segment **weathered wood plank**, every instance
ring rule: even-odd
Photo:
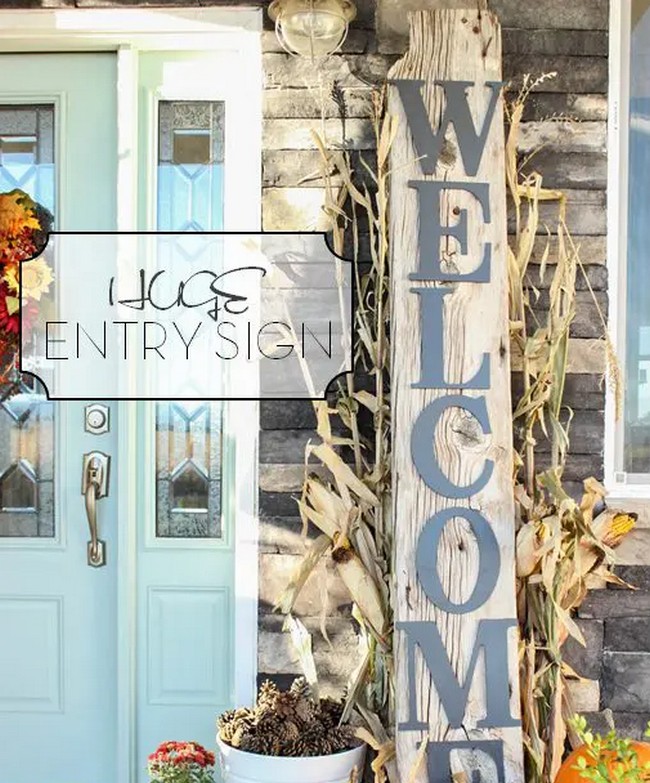
[[[327,148],[339,148],[344,145],[346,149],[358,150],[369,150],[374,148],[374,133],[370,120],[360,119],[348,119],[343,123],[338,119],[326,119],[323,123],[319,120],[291,119],[266,119],[263,124],[263,148],[267,150],[316,150],[317,147],[312,134],[317,133],[323,140]]]
[[[340,88],[367,88],[373,85],[381,85],[391,64],[396,60],[394,56],[374,54],[335,56],[313,65],[306,58],[294,57],[287,54],[269,53],[262,56],[266,89],[277,88],[311,88],[320,89],[321,84],[326,85],[336,81]]]
[[[605,266],[607,258],[607,239],[605,235],[588,236],[580,235],[574,232],[572,236],[574,241],[579,248],[581,261],[586,265],[600,265]],[[546,237],[539,236],[535,240],[533,251],[532,260],[534,264],[540,263],[542,259],[547,240]],[[557,247],[555,243],[551,243],[550,252],[547,260],[547,264],[557,264]],[[604,274],[606,279],[607,271],[605,267]]]
[[[568,374],[566,378],[564,390],[564,404],[575,410],[605,410],[605,392],[604,379],[597,375],[581,374]],[[511,385],[514,400],[519,400],[523,394],[523,374],[513,372]]]
[[[543,174],[545,186],[573,190],[606,189],[607,180],[607,157],[605,152],[575,152],[568,148],[560,150],[547,145],[534,154],[522,153],[520,160],[526,159],[526,171],[538,171]],[[321,171],[322,158],[319,152],[312,148],[311,138],[307,139],[308,130],[301,130],[286,141],[276,140],[273,144],[297,145],[304,143],[305,148],[292,149],[288,156],[283,149],[274,148],[269,144],[263,155],[263,181],[265,187],[322,187]],[[372,167],[374,163],[373,140],[366,138],[372,131],[363,123],[362,133],[366,134],[365,139],[358,136],[351,146],[356,146],[367,164]],[[374,184],[366,169],[353,152],[352,161],[358,180],[366,183],[373,192]],[[330,170],[332,184],[338,187],[341,181],[332,166]],[[357,129],[346,124],[346,137],[357,133]],[[293,135],[293,129],[289,128],[287,132]],[[339,120],[331,120],[333,124]]]
[[[329,229],[329,220],[323,211],[325,192],[323,188],[264,188],[262,196],[262,205],[263,227],[265,231],[310,231],[314,230],[323,231]]]
[[[289,429],[303,429],[316,430],[316,419],[312,402],[308,400],[286,400],[279,404],[275,401],[263,400],[260,404],[260,425],[262,430]]]
[[[569,453],[573,455],[588,455],[594,457],[602,455],[603,447],[602,433],[604,426],[604,411],[586,410],[576,410],[571,421],[569,437],[570,442]],[[540,454],[548,454],[550,450],[550,444],[540,428],[535,434],[538,440],[538,449]],[[579,478],[585,478],[588,476],[584,475]]]
[[[584,339],[570,338],[569,343],[567,369],[568,373],[604,375],[606,368],[605,342],[601,339]],[[514,350],[511,357],[513,371],[521,371],[521,357]]]
[[[259,451],[259,463],[287,463],[298,464],[304,461],[305,447],[309,439],[317,438],[316,432],[302,429],[294,430],[287,429],[283,430],[269,430],[260,432]]]
[[[518,142],[518,150],[523,153],[531,153],[543,148],[559,151],[584,152],[605,152],[607,147],[607,127],[605,122],[596,121],[574,122],[557,119],[551,119],[544,121],[523,122],[520,127]]]
[[[594,477],[602,481],[603,458],[602,445],[598,452],[587,454],[577,454],[569,452],[567,456],[567,460],[563,474],[563,481],[571,483],[578,483],[582,488],[582,482],[589,477]],[[548,453],[540,453],[535,465],[540,470],[551,467],[551,455]]]
[[[261,463],[259,471],[259,487],[262,492],[281,493],[300,493],[305,475],[305,466],[303,462],[297,464],[273,463]],[[327,477],[327,471],[320,464],[309,465],[309,472]],[[297,513],[297,506],[294,506],[294,513]]]
[[[543,0],[543,3],[526,3],[519,0],[489,0],[489,6],[498,16],[503,27],[515,27],[525,29],[538,28],[542,23],[544,27],[555,29],[567,29],[608,30],[609,21],[608,0],[572,0],[568,2],[564,0]]]
[[[524,121],[541,121],[560,116],[569,118],[576,121],[607,121],[607,98],[606,94],[557,93],[535,92],[529,97],[524,110]],[[263,112],[265,117],[274,118],[320,118],[322,110],[327,118],[339,117],[339,109],[336,103],[332,100],[329,91],[322,97],[319,89],[286,87],[263,90]],[[369,86],[343,89],[346,115],[351,118],[366,118],[371,116],[372,104],[372,92]]]
[[[528,98],[525,105],[523,117],[524,121],[538,121],[560,116],[567,117],[576,121],[599,121],[606,122],[608,117],[607,94],[554,93],[534,92]],[[514,93],[508,92],[509,99]]]
[[[322,168],[323,162],[321,154],[315,150],[293,150],[288,156],[285,151],[277,150],[268,150],[263,152],[263,182],[266,187],[323,187]],[[362,163],[361,158],[373,171],[376,164],[376,156],[373,150],[364,150],[358,154],[350,153],[350,160],[353,170],[353,179],[357,184],[362,183],[368,186],[371,192],[375,191],[373,179],[366,168]],[[330,179],[333,186],[338,187],[342,186],[342,179],[333,164],[329,169]]]
[[[331,91],[325,90],[323,95],[319,89],[286,87],[263,90],[263,115],[267,118],[311,118],[320,119],[323,114],[327,118],[336,118],[340,116],[340,109],[337,103],[332,99]],[[372,116],[372,89],[367,86],[343,89],[341,94],[347,118],[367,118]]]
[[[340,579],[335,576],[333,564],[325,556],[308,579],[296,602],[295,611],[299,616],[320,617],[325,605],[325,615],[348,615],[350,610],[349,593]],[[302,559],[302,555],[291,555],[267,553],[260,555],[259,562],[260,586],[259,591],[260,611],[270,611],[289,582],[292,575]]]
[[[608,36],[606,30],[544,29],[536,29],[531,27],[526,29],[516,28],[507,28],[503,30],[503,48],[505,52],[512,54],[523,54],[527,53],[553,55],[586,56],[597,56],[608,57]]]
[[[588,265],[586,261],[582,261],[585,265],[584,269],[585,275],[580,270],[576,276],[575,289],[578,291],[589,291],[589,285],[594,292],[602,291],[603,292],[607,290],[608,278],[608,271],[606,266],[594,263]],[[552,270],[548,270],[542,278],[540,265],[529,266],[529,272],[525,280],[539,290],[547,290],[551,284],[552,278]],[[577,238],[576,242],[582,248],[582,238]],[[587,280],[585,280],[586,273]]]
[[[607,195],[605,191],[595,190],[574,190],[564,189],[567,199],[566,222],[570,232],[577,235],[605,236],[607,231],[607,216],[606,209]],[[548,228],[553,233],[557,224],[558,210],[558,202],[542,202],[539,211],[540,218],[539,233],[546,234]],[[514,230],[514,222],[510,215],[509,224],[509,230]]]
[[[318,673],[321,696],[330,695],[338,699],[349,678],[349,662],[358,659],[358,639],[353,625],[348,617],[326,617],[326,626],[329,639],[323,637],[321,629],[321,618],[307,617],[302,618],[307,629],[312,636],[313,652]],[[266,675],[272,675],[291,673],[287,688],[292,678],[302,673],[290,635],[282,630],[284,618],[278,615],[262,614],[260,618],[259,629],[259,660],[258,669]]]
[[[341,54],[361,54],[367,52],[370,47],[374,46],[374,33],[370,30],[361,28],[355,24],[350,27],[348,34],[341,50]],[[262,49],[263,53],[286,53],[277,36],[274,29],[262,31]]]
[[[511,482],[512,436],[507,324],[506,231],[502,104],[499,98],[476,175],[468,177],[460,157],[456,136],[448,132],[445,162],[438,162],[434,177],[423,174],[402,103],[395,87],[389,89],[389,112],[397,117],[397,134],[391,153],[392,341],[393,459],[396,578],[395,615],[397,623],[434,624],[458,681],[464,683],[480,624],[490,620],[516,617],[513,571],[514,514]],[[460,487],[470,485],[482,472],[486,459],[494,458],[494,470],[489,481],[471,496],[449,499],[425,485],[412,456],[410,439],[420,413],[451,392],[425,384],[415,387],[422,371],[422,343],[434,335],[423,335],[419,298],[412,293],[413,286],[426,288],[434,284],[409,279],[429,255],[437,257],[441,249],[419,247],[419,227],[427,217],[419,214],[417,194],[408,181],[430,179],[489,183],[490,224],[484,222],[479,204],[464,191],[444,191],[440,199],[444,225],[456,224],[456,216],[466,209],[469,231],[467,256],[454,255],[454,273],[467,273],[476,268],[485,241],[493,244],[490,283],[456,282],[444,305],[443,343],[445,372],[450,381],[472,379],[484,352],[490,356],[490,389],[484,391],[464,390],[467,397],[485,399],[491,428],[489,437],[460,407],[444,413],[430,441],[442,473]],[[406,780],[415,773],[419,742],[425,737],[432,743],[465,739],[503,741],[505,780],[514,783],[523,780],[522,739],[519,727],[478,728],[486,713],[484,671],[482,667],[471,677],[461,730],[452,726],[420,647],[411,666],[406,631],[396,633],[395,645],[397,734],[397,762],[400,779]],[[412,14],[409,52],[390,72],[391,79],[424,80],[422,93],[429,120],[436,130],[443,112],[444,97],[434,81],[499,81],[502,74],[500,29],[493,14],[473,11],[431,11]],[[416,548],[426,521],[453,505],[480,510],[494,534],[502,561],[495,586],[483,604],[469,613],[446,612],[425,593],[416,565]],[[449,599],[458,605],[468,600],[476,582],[481,558],[477,540],[465,520],[455,516],[445,527],[438,546],[437,571]],[[509,696],[511,714],[519,714],[516,642],[510,637],[506,681],[497,687]],[[489,90],[472,90],[468,99],[474,117],[485,117]],[[402,725],[414,708],[426,727],[423,731]],[[468,779],[474,779],[465,759],[451,762],[452,772],[464,771]],[[419,769],[416,781],[428,780],[427,769]],[[480,780],[494,780],[484,768]],[[435,775],[447,776],[447,766]]]
[[[592,339],[600,339],[604,337],[605,330],[600,313],[606,322],[608,311],[608,300],[605,292],[594,292],[595,297],[588,291],[576,291],[576,312],[575,317],[570,327],[570,334],[571,338]],[[545,322],[546,314],[548,310],[549,302],[548,290],[541,291],[538,299],[532,308],[533,312],[541,323]],[[528,326],[531,336],[537,327],[535,322],[533,318]]]
[[[511,51],[512,42],[511,31],[527,31],[542,32],[546,34],[542,42],[529,41],[535,47],[548,46],[548,53],[579,53],[582,47],[586,53],[602,53],[602,41],[595,36],[604,36],[608,28],[608,0],[578,0],[568,3],[563,0],[544,0],[543,6],[522,2],[518,0],[488,0],[487,6],[498,15],[503,26],[508,29],[504,39],[504,51]],[[406,49],[408,41],[408,12],[426,7],[451,8],[478,8],[477,0],[466,0],[462,3],[455,0],[439,0],[434,4],[426,4],[421,0],[377,0],[377,27],[380,52],[401,53]],[[569,32],[598,31],[590,43],[576,46],[573,52],[569,49],[569,43],[562,43],[560,52],[555,52],[559,44],[553,42],[553,34],[565,31]],[[548,29],[541,31],[537,29],[541,26]],[[517,47],[523,47],[523,41]]]
[[[568,151],[563,151],[559,154],[556,150],[543,149],[526,162],[525,172],[535,171],[543,173],[544,186],[557,189],[582,189],[605,190],[607,186],[607,156],[605,152],[599,153],[576,153]]]
[[[646,529],[640,528],[633,531],[626,537],[621,545],[616,551],[616,560],[620,565],[631,566],[650,565],[650,529]]]
[[[595,93],[606,93],[608,82],[608,61],[606,57],[574,57],[562,55],[506,54],[504,58],[504,76],[506,80],[520,81],[525,73],[535,76],[556,72],[556,78],[545,80],[538,90],[542,92]]]
[[[259,493],[259,511],[260,515],[270,517],[289,517],[295,514],[298,507],[296,501],[296,497],[295,493],[287,492],[273,492],[265,491]]]

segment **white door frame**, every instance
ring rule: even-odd
[[[237,111],[242,123],[238,129],[237,142],[228,150],[227,167],[237,175],[225,180],[226,230],[258,231],[261,227],[261,10],[252,8],[148,9],[135,8],[115,9],[68,9],[0,10],[0,52],[115,51],[117,58],[118,150],[117,194],[117,231],[134,231],[137,227],[137,147],[138,51],[207,51],[217,49],[237,50],[250,67],[237,72],[238,87],[243,100]],[[235,546],[235,630],[236,670],[235,694],[237,703],[248,704],[254,699],[257,672],[258,548],[257,501],[257,428],[248,425],[258,419],[256,402],[237,402],[247,408],[245,415],[240,406],[237,416],[229,416],[231,432],[236,428],[236,513],[233,521]],[[118,484],[121,490],[117,505],[121,531],[119,559],[123,566],[118,581],[118,780],[134,781],[136,764],[135,699],[136,536],[135,449],[137,402],[121,403],[118,430]]]

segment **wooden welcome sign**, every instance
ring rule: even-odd
[[[514,529],[507,300],[507,240],[500,28],[494,14],[472,10],[423,11],[412,14],[409,51],[390,73],[389,108],[399,125],[391,156],[392,328],[392,373],[396,598],[396,657],[397,761],[400,779],[406,781],[419,760],[418,781],[449,783],[454,773],[465,771],[467,782],[523,782],[522,741],[520,729],[514,565]],[[426,739],[426,755],[417,755]]]

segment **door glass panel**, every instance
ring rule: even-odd
[[[221,498],[222,410],[220,403],[197,404],[175,402],[156,404],[157,499],[156,529],[158,537],[187,538],[219,538],[221,534]]]
[[[158,226],[159,230],[178,231],[195,230],[218,231],[223,229],[224,140],[224,127],[225,105],[223,101],[161,101],[159,105],[158,215]]]
[[[200,403],[186,401],[156,403],[157,506],[156,521],[156,536],[176,538],[221,538],[222,405],[218,402]],[[218,231],[223,229],[224,137],[225,104],[221,101],[163,101],[158,104],[158,161],[157,224],[160,231]],[[192,256],[192,245],[186,245],[183,250],[189,260]]]
[[[54,505],[54,406],[46,397],[43,387],[31,376],[17,374],[11,381],[0,385],[0,529],[0,537],[33,537],[46,538],[55,536]],[[21,189],[54,214],[55,205],[55,182],[54,107],[50,105],[0,105],[0,193]]]
[[[18,188],[26,192],[54,214],[55,184],[54,159],[54,107],[46,105],[0,105],[0,192],[6,192]]]
[[[14,384],[8,383],[0,388],[0,494],[0,537],[34,537],[45,538],[54,536],[54,478],[53,474],[54,434],[54,406],[46,397],[42,386],[30,376],[22,376]]]

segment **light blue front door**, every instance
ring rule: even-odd
[[[0,783],[144,783],[147,756],[164,739],[197,740],[214,748],[214,718],[235,699],[234,613],[234,468],[227,412],[221,403],[111,403],[109,430],[96,435],[86,430],[85,404],[47,401],[41,388],[29,378],[19,378],[0,389]],[[0,55],[0,193],[19,186],[49,208],[61,230],[115,230],[120,194],[117,189],[119,159],[116,54],[108,53]],[[168,91],[140,104],[136,120],[140,128],[140,227],[173,229],[191,231],[223,227],[224,103],[219,98],[196,100]],[[99,533],[106,543],[106,566],[95,568],[88,564],[89,525],[81,490],[83,455],[98,450],[112,457],[108,496],[98,501]],[[177,60],[186,69],[195,56],[142,55],[143,88],[155,92],[162,84],[165,62]]]
[[[83,432],[84,404],[47,402],[41,389],[27,378],[3,386],[0,410],[0,642],[0,782],[27,783],[38,780],[62,783],[115,783],[116,657],[115,653],[117,560],[116,484],[99,504],[100,528],[107,547],[107,567],[96,569],[87,566],[88,529],[81,492],[82,454],[95,449],[114,454],[115,438],[112,433],[99,437]],[[116,65],[113,54],[0,56],[0,192],[19,187],[37,198],[54,214],[57,228],[115,230],[116,125],[114,120]]]

